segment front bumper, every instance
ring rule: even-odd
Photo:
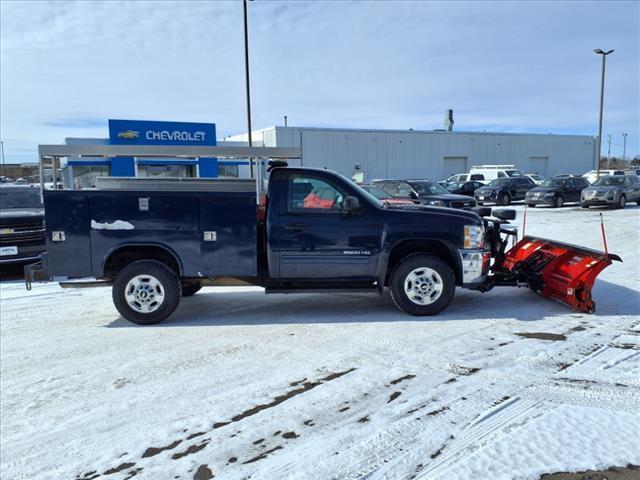
[[[581,198],[581,204],[591,206],[608,206],[615,205],[619,202],[615,195],[613,199],[604,197],[595,197]]]
[[[491,256],[490,252],[481,250],[468,250],[460,249],[458,252],[460,256],[462,269],[462,285],[466,288],[475,288],[484,283],[487,277],[489,270]]]
[[[38,260],[41,254],[45,251],[46,247],[44,243],[33,245],[24,245],[19,243],[12,248],[17,248],[17,253],[6,255],[0,255],[0,265],[15,264],[21,264]]]
[[[529,197],[525,197],[525,203],[527,204],[542,205],[554,205],[555,203],[555,196],[549,196],[547,197],[543,196],[539,197],[535,197],[527,196]]]
[[[497,201],[497,194],[494,190],[489,194],[482,195],[476,194],[474,195],[474,199],[476,202],[487,203],[496,203]]]

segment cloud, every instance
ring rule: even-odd
[[[595,134],[597,129],[600,60],[592,51],[593,47],[617,49],[608,59],[604,134],[629,133],[627,151],[640,152],[639,60],[640,54],[639,4],[635,2],[607,2],[606,8],[595,2],[280,2],[258,0],[249,4],[250,51],[253,123],[256,128],[279,124],[286,113],[290,125],[429,129],[442,127],[445,109],[455,108],[456,129]],[[38,143],[57,143],[70,136],[107,136],[107,118],[125,118],[216,122],[220,137],[246,130],[243,51],[242,10],[241,2],[126,2],[1,2],[1,132],[8,161],[33,160]]]

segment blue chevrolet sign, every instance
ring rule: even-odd
[[[180,122],[146,121],[134,120],[113,120],[108,120],[110,144],[119,145],[185,145],[216,146],[216,139],[215,124]]]

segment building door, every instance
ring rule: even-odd
[[[548,172],[548,157],[529,157],[529,169],[527,173],[536,173],[541,175],[547,178]]]
[[[467,157],[452,157],[447,156],[443,158],[443,178],[447,178],[453,174],[466,173],[467,171]]]

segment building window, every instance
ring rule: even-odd
[[[77,166],[73,166],[73,189],[84,189],[95,188],[97,177],[107,177],[111,175],[110,166],[106,165],[81,165]]]
[[[196,176],[196,169],[194,165],[178,165],[174,164],[170,165],[138,165],[137,177],[169,177],[188,178]]]
[[[238,178],[239,176],[239,172],[238,165],[220,165],[219,163],[218,168],[218,177],[227,177]]]

